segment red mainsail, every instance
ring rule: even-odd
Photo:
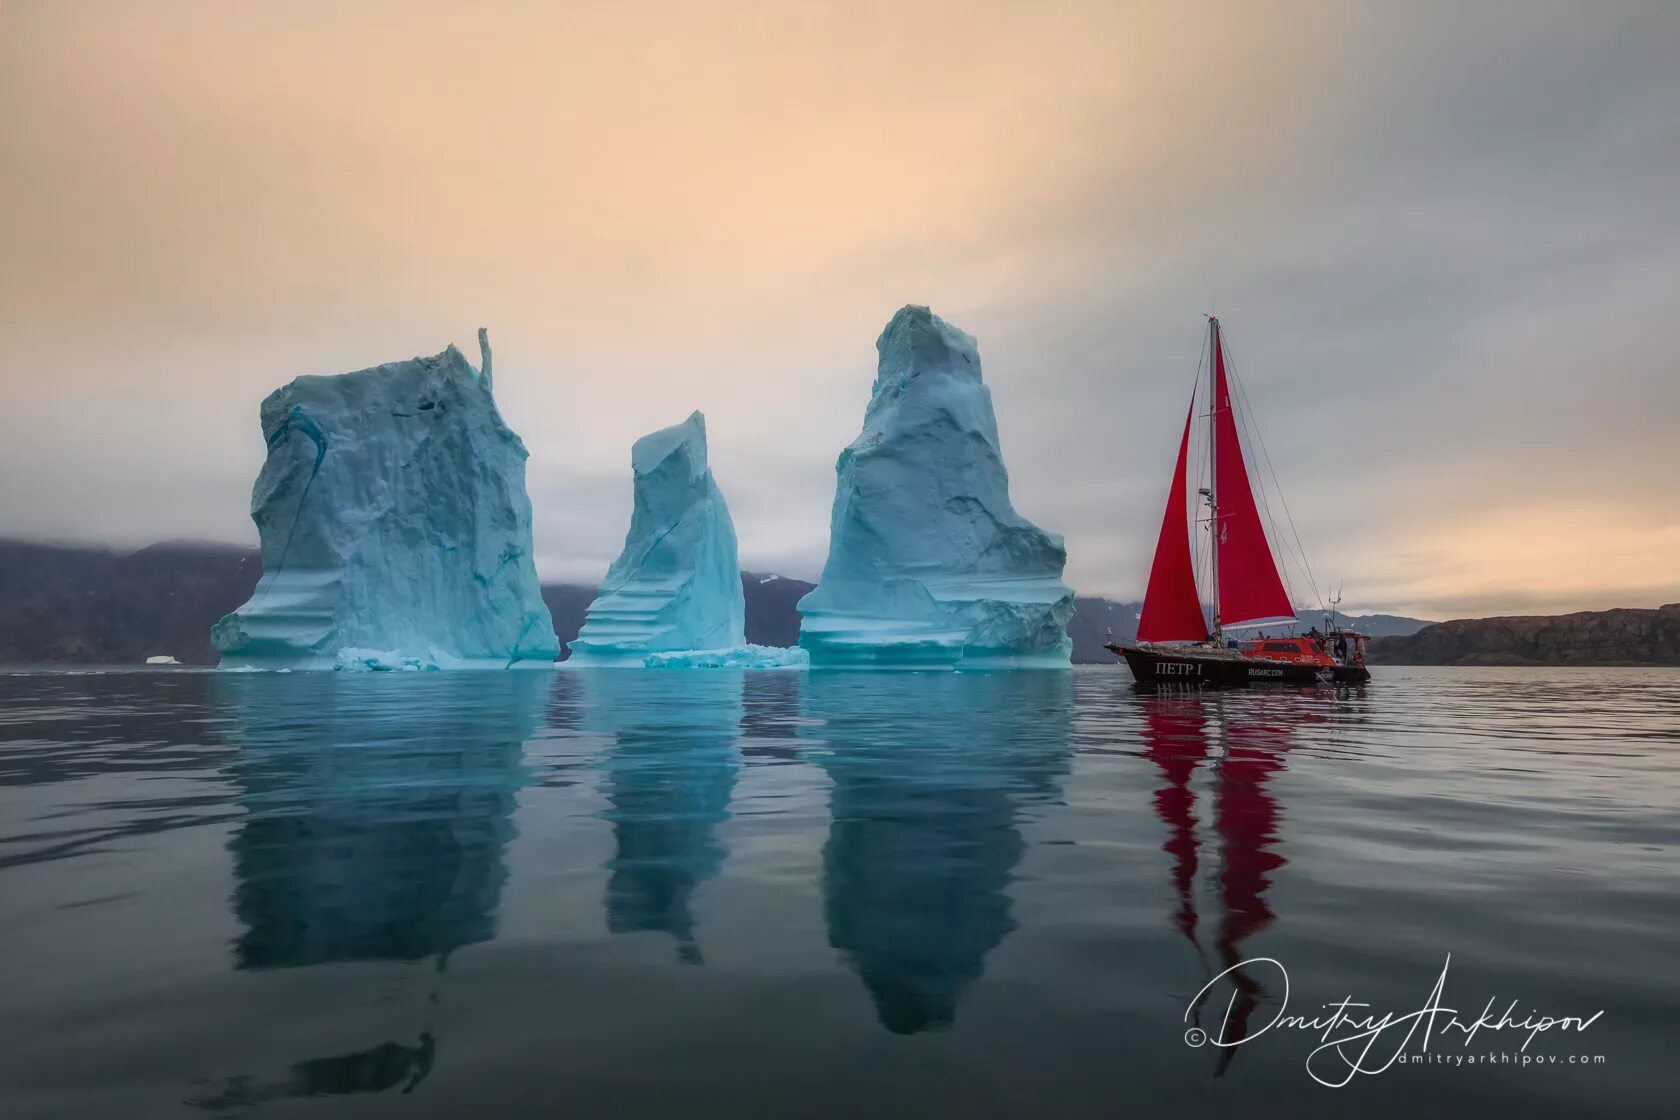
[[[1277,568],[1253,494],[1230,400],[1221,338],[1216,320],[1213,327],[1215,467],[1218,524],[1216,532],[1219,623],[1234,625],[1252,621],[1294,617],[1294,610]],[[1184,453],[1181,449],[1179,470],[1183,471]]]
[[[1190,516],[1186,499],[1186,483],[1190,425],[1195,413],[1195,404],[1193,399],[1186,420],[1136,636],[1141,641],[1199,641],[1207,639],[1208,631],[1196,586],[1190,546]]]

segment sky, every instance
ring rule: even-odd
[[[249,490],[263,459],[258,402],[296,374],[344,372],[492,338],[500,410],[527,444],[538,570],[545,580],[597,580],[622,544],[630,514],[630,443],[701,408],[746,567],[815,579],[826,555],[835,456],[857,433],[874,375],[874,338],[899,306],[922,303],[978,338],[1018,510],[1067,539],[1067,582],[1082,594],[1140,597],[1206,322],[1216,310],[1318,587],[1291,571],[1298,601],[1339,585],[1346,609],[1434,618],[1652,605],[1680,600],[1680,372],[1670,334],[1680,276],[1680,4],[1654,3],[879,3],[353,4],[0,3],[0,536],[138,547],[164,538],[254,543]]]

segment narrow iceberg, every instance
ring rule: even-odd
[[[1066,556],[1061,538],[1020,517],[1011,504],[990,392],[983,383],[975,340],[922,307],[908,305],[895,315],[876,343],[880,362],[861,433],[839,456],[829,555],[818,586],[800,601],[802,645],[815,665],[942,668],[1068,666],[1072,647],[1065,630],[1073,608],[1073,592],[1061,582]]]
[[[632,455],[634,505],[630,528],[621,554],[612,564],[571,649],[568,666],[644,666],[649,655],[672,651],[705,651],[711,655],[745,645],[745,612],[735,533],[727,505],[709,470],[704,416],[696,410],[685,422],[646,435],[633,444]]]
[[[252,515],[260,533],[263,574],[249,602],[220,620],[211,630],[224,669],[336,668],[413,669],[551,667],[559,651],[549,612],[542,599],[532,556],[531,509],[525,486],[526,447],[504,422],[492,396],[490,345],[481,329],[482,370],[475,370],[458,349],[339,376],[301,376],[265,399],[260,412],[268,453],[253,490]]]

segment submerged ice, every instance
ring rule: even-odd
[[[1021,517],[1011,505],[990,392],[983,384],[975,340],[922,307],[907,306],[897,313],[877,341],[878,372],[860,435],[839,455],[829,554],[818,587],[800,601],[802,644],[815,665],[850,664],[893,666],[1066,666],[1072,648],[1065,631],[1074,598],[1061,579],[1066,557],[1061,539]]]
[[[714,657],[745,645],[743,592],[739,572],[736,537],[729,511],[709,469],[704,416],[697,410],[685,422],[646,435],[632,446],[634,503],[631,524],[622,553],[613,563],[575,641],[568,665],[643,666],[651,654],[675,651],[703,651]]]
[[[360,668],[551,667],[559,649],[549,613],[541,598],[532,556],[531,509],[525,486],[526,447],[500,416],[492,394],[490,349],[481,329],[482,370],[476,370],[453,345],[440,354],[342,375],[299,377],[265,399],[260,413],[268,454],[253,491],[252,516],[260,533],[263,574],[249,602],[219,621],[211,632],[225,668]]]
[[[808,652],[798,647],[789,648],[751,644],[713,650],[691,650],[650,653],[643,660],[643,666],[650,668],[710,668],[733,669],[804,669],[810,664]]]

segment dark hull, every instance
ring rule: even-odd
[[[1124,658],[1138,683],[1151,685],[1166,684],[1197,687],[1244,687],[1274,684],[1299,686],[1321,684],[1360,684],[1370,680],[1369,670],[1361,666],[1314,666],[1247,657],[1235,657],[1203,654],[1191,649],[1179,650],[1145,649],[1108,645],[1109,649]]]

